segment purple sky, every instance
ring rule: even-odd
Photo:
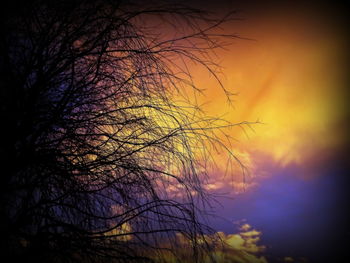
[[[278,262],[276,258],[282,258],[289,255],[294,258],[305,257],[311,262],[331,262],[326,259],[334,260],[346,245],[346,239],[350,239],[350,232],[347,226],[349,219],[347,196],[348,196],[346,187],[348,183],[346,163],[338,161],[330,162],[323,166],[319,166],[319,176],[307,180],[299,175],[303,172],[299,167],[291,165],[284,168],[275,169],[271,177],[260,180],[259,185],[253,190],[236,196],[234,200],[228,199],[221,199],[223,207],[218,208],[223,219],[216,217],[212,222],[214,229],[228,233],[235,232],[233,221],[245,220],[254,228],[262,232],[261,244],[267,246],[266,255],[269,262]]]

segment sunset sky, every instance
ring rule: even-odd
[[[233,122],[250,121],[260,122],[244,129],[233,129],[228,132],[236,139],[231,148],[250,170],[242,185],[242,174],[238,172],[223,179],[224,168],[212,172],[210,188],[220,192],[228,192],[231,198],[222,198],[222,207],[217,208],[220,213],[212,222],[213,226],[227,235],[240,233],[240,228],[245,224],[257,231],[259,239],[256,243],[265,247],[261,255],[269,262],[319,262],[336,258],[345,246],[345,241],[350,238],[350,234],[347,224],[347,165],[348,157],[347,148],[349,141],[347,135],[349,115],[346,73],[347,69],[347,41],[344,25],[342,7],[327,4],[284,1],[267,3],[248,1],[244,4],[232,1],[215,1],[215,3],[206,3],[208,8],[220,12],[231,9],[239,9],[237,16],[243,19],[231,22],[222,29],[252,40],[236,39],[228,49],[217,53],[218,60],[222,66],[223,84],[236,95],[232,106],[228,105],[225,95],[215,81],[205,70],[195,69],[194,79],[200,87],[205,89],[204,95],[199,97],[199,103],[205,103],[203,107],[207,114],[221,116]],[[214,159],[222,168],[225,162],[219,153]]]
[[[13,0],[0,16],[2,34],[0,52],[1,112],[5,134],[1,149],[4,174],[1,178],[0,228],[4,258],[22,261],[47,262],[87,261],[92,262],[146,262],[219,263],[350,263],[349,148],[349,45],[346,5],[329,1],[195,0],[175,0],[27,1],[26,5]]]

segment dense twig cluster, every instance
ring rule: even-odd
[[[191,80],[187,66],[190,61],[203,65],[216,77],[215,66],[210,57],[211,50],[220,46],[218,39],[223,36],[211,31],[229,18],[217,20],[198,10],[179,5],[154,2],[149,4],[126,1],[31,1],[23,8],[9,14],[4,23],[1,45],[1,112],[6,134],[1,151],[5,171],[1,177],[1,207],[3,247],[13,256],[34,257],[40,261],[90,261],[114,258],[119,263],[160,257],[162,250],[172,251],[178,233],[189,239],[194,259],[199,258],[206,243],[199,237],[210,230],[202,225],[199,216],[207,197],[202,185],[205,181],[205,159],[209,153],[209,144],[220,145],[213,129],[219,125],[217,120],[201,116],[195,106],[175,101],[189,87],[196,89]]]

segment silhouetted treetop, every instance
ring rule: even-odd
[[[205,160],[210,160],[210,150],[214,147],[225,147],[216,135],[216,129],[224,124],[220,119],[205,117],[185,94],[189,89],[201,92],[191,78],[190,63],[204,66],[220,83],[217,73],[217,66],[212,58],[213,50],[224,45],[221,39],[235,36],[221,34],[218,26],[232,18],[232,13],[220,19],[201,10],[165,1],[29,1],[17,9],[10,8],[2,23],[1,50],[1,113],[4,134],[1,152],[5,172],[1,176],[1,230],[4,240],[2,245],[12,257],[29,257],[42,262],[96,261],[113,258],[116,262],[144,261],[161,257],[164,251],[172,251],[177,245],[176,234],[181,233],[188,240],[195,261],[210,247],[200,237],[211,230],[201,220],[202,212],[209,197],[203,187],[207,177]],[[230,94],[223,86],[223,93]]]

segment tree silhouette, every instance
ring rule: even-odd
[[[178,233],[187,239],[195,262],[209,248],[203,235],[210,232],[201,219],[209,196],[204,187],[206,176],[206,164],[203,160],[210,159],[210,148],[224,146],[215,133],[221,120],[205,117],[186,97],[185,92],[190,89],[199,91],[192,81],[188,67],[190,63],[202,64],[217,80],[216,65],[211,58],[212,50],[222,46],[221,36],[215,29],[230,18],[230,14],[222,19],[214,18],[204,12],[190,7],[157,1],[146,3],[127,1],[32,1],[7,9],[3,14],[1,41],[1,117],[3,124],[3,140],[1,148],[3,167],[1,178],[1,224],[2,246],[7,257],[21,259],[33,259],[39,262],[101,262],[112,259],[116,262],[146,261],[161,258],[163,251],[171,253],[178,244]]]

